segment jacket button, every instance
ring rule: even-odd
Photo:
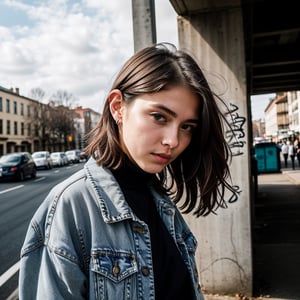
[[[173,211],[170,209],[169,208],[166,212],[166,214],[170,216],[173,215]]]
[[[133,231],[141,234],[144,234],[145,232],[144,228],[137,226],[133,226]]]
[[[198,272],[196,268],[194,270],[194,276],[198,278]]]
[[[150,272],[148,267],[143,267],[142,270],[142,274],[145,276],[149,276]]]
[[[114,275],[118,275],[120,272],[120,268],[116,263],[113,267],[113,271],[112,269]]]

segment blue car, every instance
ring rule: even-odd
[[[25,152],[17,153],[12,153],[4,155],[0,158],[0,180],[5,179],[14,179],[20,181],[24,180],[27,177],[36,178],[36,167],[33,159],[29,152]]]

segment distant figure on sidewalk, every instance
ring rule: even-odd
[[[291,142],[288,147],[288,154],[291,160],[292,164],[292,168],[294,171],[295,167],[295,153],[296,153],[294,145]]]
[[[281,148],[281,151],[283,155],[285,166],[285,168],[287,168],[288,154],[289,146],[287,144],[286,140],[284,140]]]
[[[300,143],[298,139],[297,138],[295,145],[296,151],[296,156],[298,161],[298,165],[300,169]]]

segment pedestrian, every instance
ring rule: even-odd
[[[213,94],[201,70],[191,56],[168,44],[158,44],[146,48],[133,55],[120,70],[108,94],[99,124],[90,134],[86,153],[90,157],[83,169],[53,188],[32,218],[21,252],[19,286],[20,300],[47,299],[119,299],[203,299],[195,260],[196,240],[180,213],[192,213],[197,217],[213,213],[219,207],[226,207],[225,191],[236,193],[230,181],[229,167],[230,151],[224,136],[223,127],[226,117],[220,111],[221,100]]]
[[[281,150],[284,160],[285,168],[287,168],[288,164],[288,153],[289,145],[288,147],[287,142],[288,141],[284,140],[282,145]]]
[[[288,148],[288,154],[291,160],[292,166],[293,171],[295,168],[295,157],[296,151],[294,145],[291,143],[289,143]]]
[[[300,167],[300,144],[299,139],[296,139],[294,144],[295,146],[296,155],[298,163],[299,169]]]
[[[297,150],[296,155],[298,163],[299,169],[300,167],[300,147],[298,147]]]

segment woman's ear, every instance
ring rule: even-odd
[[[113,117],[117,124],[121,123],[122,119],[122,112],[123,100],[123,96],[121,91],[117,89],[115,89],[110,92],[108,97],[109,103],[110,111]]]

